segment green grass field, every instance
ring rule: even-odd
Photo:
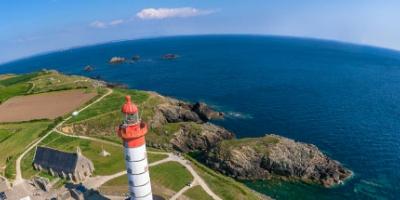
[[[165,187],[174,191],[178,191],[193,180],[193,177],[187,169],[182,165],[177,162],[171,161],[166,163],[165,163],[151,167],[150,176],[152,181],[156,181],[157,182]]]
[[[177,192],[183,188],[187,184],[191,182],[193,178],[189,171],[183,166],[177,162],[171,161],[154,166],[150,167],[150,171],[151,181],[153,189],[153,193],[162,196],[167,199],[172,196],[171,192]],[[102,186],[101,191],[118,191],[120,194],[128,192],[128,179],[126,175],[124,175],[109,181]],[[161,189],[166,187],[166,190]]]
[[[5,86],[9,86],[22,83],[26,83],[36,77],[42,74],[41,72],[37,72],[33,73],[25,74],[9,77],[11,78],[8,78],[0,80],[0,85]]]
[[[120,111],[122,105],[124,104],[126,95],[130,95],[133,102],[139,105],[148,99],[148,93],[141,91],[133,90],[117,89],[113,89],[113,93],[105,98],[100,102],[94,105],[82,112],[77,116],[68,120],[67,124],[79,122],[85,120],[92,118],[97,118],[115,112]]]
[[[123,119],[123,116],[121,112],[121,108],[125,101],[125,96],[130,95],[133,102],[139,106],[141,118],[146,122],[151,119],[154,114],[154,107],[163,100],[156,96],[152,96],[147,92],[134,90],[114,89],[112,94],[106,97],[101,101],[82,112],[77,116],[67,121],[64,127],[68,127],[73,128],[73,132],[74,134],[91,136],[118,143],[120,143],[120,139],[116,137],[115,128],[119,126]],[[169,143],[169,139],[168,135],[162,134],[158,134],[161,130],[153,130],[151,128],[147,136],[148,142]],[[171,126],[166,126],[167,129],[174,126],[172,123]]]
[[[88,90],[88,92],[95,90],[95,86],[93,84],[93,80],[85,77],[79,76],[69,76],[59,73],[56,71],[42,71],[33,73],[18,75],[7,75],[1,76],[0,83],[0,103],[5,101],[10,98],[16,96],[54,91],[84,88]]]
[[[38,121],[36,122],[17,123],[9,124],[0,124],[0,152],[2,152],[0,155],[0,166],[3,166],[7,164],[6,170],[0,172],[3,174],[5,173],[6,177],[13,178],[15,174],[15,160],[17,156],[23,152],[23,151],[29,144],[38,139],[38,138],[48,127],[52,122],[50,121]]]
[[[27,93],[31,87],[31,84],[27,83],[33,78],[35,77],[40,73],[30,73],[32,74],[27,74],[15,76],[4,76],[4,78],[0,80],[0,103],[4,102],[8,99],[15,96],[23,95]]]
[[[68,75],[68,76],[60,73],[56,71],[50,71],[43,72],[38,76],[33,78],[29,81],[33,86],[31,90],[30,89],[30,94],[41,93],[53,91],[65,90],[74,89],[80,89],[85,88],[91,90],[89,89],[94,89],[94,87],[92,83],[94,81],[86,77],[80,76]]]
[[[26,83],[21,83],[6,87],[4,86],[0,86],[0,104],[10,98],[16,96],[24,95],[29,90],[30,86],[30,84]]]
[[[200,185],[197,185],[188,190],[184,193],[182,194],[189,198],[195,200],[213,200],[213,198],[206,193],[202,188]]]
[[[189,171],[187,171],[185,167],[177,162],[171,161],[154,166],[150,167],[150,171],[151,181],[161,185],[176,192],[183,188],[187,184],[191,182],[193,178]],[[128,181],[126,175],[124,175],[110,181],[104,184],[104,186],[124,186],[128,185]]]

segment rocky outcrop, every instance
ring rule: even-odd
[[[168,60],[172,60],[178,58],[178,55],[177,54],[173,54],[169,53],[170,54],[166,54],[162,56],[163,59]]]
[[[215,111],[205,103],[199,102],[192,104],[166,97],[162,97],[156,93],[152,93],[153,95],[157,95],[162,98],[164,103],[159,104],[155,108],[155,115],[151,123],[154,125],[151,127],[158,127],[166,123],[188,122],[205,123],[209,121],[215,119],[223,119],[223,113]]]
[[[177,131],[174,132],[170,143],[174,149],[184,152],[199,151],[207,151],[215,146],[220,142],[224,140],[233,138],[234,134],[221,127],[206,122],[212,119],[222,119],[223,114],[215,111],[203,103],[190,104],[185,102],[170,98],[161,96],[153,92],[152,95],[156,95],[161,98],[163,103],[157,105],[154,109],[154,114],[152,118],[149,122],[150,126],[154,129],[161,128],[168,123],[179,123],[179,127]]]
[[[188,107],[184,104],[164,104],[157,106],[158,111],[160,111],[168,123],[185,122],[191,122],[202,123],[203,121],[198,114],[194,112],[187,108]]]
[[[119,64],[124,63],[126,59],[122,57],[112,57],[109,61],[110,64]]]
[[[93,71],[95,69],[90,65],[88,65],[84,67],[84,71],[89,72]]]
[[[284,177],[296,179],[308,182],[318,183],[328,187],[341,183],[342,181],[351,176],[351,171],[345,168],[337,161],[333,160],[324,154],[314,145],[298,142],[290,139],[275,135],[266,135],[265,137],[259,138],[239,139],[221,142],[216,148],[212,149],[207,158],[207,164],[211,167],[225,174],[238,179],[252,180],[259,179],[268,179],[272,177]]]
[[[175,137],[170,141],[174,148],[183,152],[202,151],[206,152],[213,148],[222,141],[225,140],[231,139],[235,136],[233,134],[225,129],[215,125],[208,123],[202,124],[186,123],[181,126],[181,128],[175,133]]]
[[[209,107],[209,106],[204,103],[200,102],[194,103],[196,104],[191,105],[191,110],[197,114],[203,121],[208,121],[214,119],[223,119],[224,115],[222,112],[219,112],[215,111]]]

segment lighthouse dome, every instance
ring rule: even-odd
[[[138,109],[136,105],[131,102],[131,98],[130,96],[126,96],[126,101],[124,105],[122,107],[122,109],[121,109],[123,113],[128,114],[134,114],[138,112]]]

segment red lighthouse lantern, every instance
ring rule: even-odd
[[[136,105],[131,102],[131,100],[130,96],[126,96],[126,101],[121,110],[124,115],[124,120],[122,124],[120,125],[118,133],[119,137],[121,137],[128,147],[136,147],[145,144],[145,137],[144,137],[147,132],[147,125],[140,120],[139,116],[138,109]]]

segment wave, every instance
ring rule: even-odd
[[[252,119],[253,117],[253,116],[249,114],[244,114],[244,113],[229,111],[231,112],[226,112],[225,115],[227,118],[238,119]]]

